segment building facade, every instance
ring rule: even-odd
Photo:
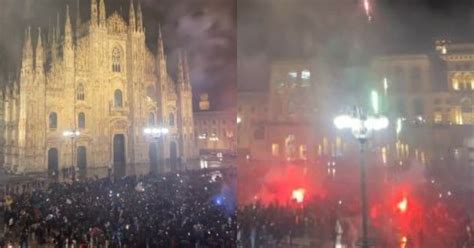
[[[195,131],[199,150],[201,154],[205,153],[214,152],[233,153],[235,150],[235,133],[236,127],[235,114],[229,111],[200,111],[194,113],[195,123]]]
[[[197,146],[201,155],[218,152],[234,154],[236,147],[236,114],[232,111],[217,111],[210,108],[210,102],[208,94],[205,93],[200,95],[199,110],[194,113],[194,122]]]
[[[331,141],[327,134],[331,132],[321,121],[326,117],[327,113],[325,106],[329,104],[323,101],[327,87],[322,78],[318,76],[316,63],[310,60],[296,59],[275,61],[271,64],[268,91],[262,92],[239,92],[239,100],[238,115],[240,119],[238,126],[238,145],[241,155],[248,156],[253,159],[260,160],[286,161],[291,160],[314,160],[319,156],[330,156],[331,152],[336,154],[336,139]],[[340,139],[338,144],[342,146]]]
[[[398,158],[401,154],[418,159],[425,163],[435,163],[448,160],[461,164],[472,164],[469,145],[474,138],[474,82],[472,77],[474,68],[473,44],[452,43],[444,41],[436,43],[436,50],[429,54],[395,55],[376,58],[371,67],[378,90],[384,94],[384,111],[390,114],[394,124],[398,118],[402,120],[403,130],[394,142],[392,155]]]
[[[268,91],[256,92],[239,92],[239,101],[238,148],[247,155],[258,160],[310,160],[327,157],[332,157],[355,152],[357,146],[349,145],[354,139],[334,129],[332,121],[343,107],[355,104],[365,104],[364,99],[369,99],[370,91],[377,90],[379,94],[380,112],[390,118],[390,127],[377,135],[370,147],[379,162],[401,164],[409,161],[424,164],[439,164],[454,163],[462,165],[470,164],[474,165],[474,73],[474,44],[444,43],[437,43],[437,49],[425,54],[399,54],[375,57],[366,68],[339,68],[335,76],[329,71],[311,61],[299,60],[285,60],[272,62]]]
[[[191,86],[187,58],[183,53],[179,55],[176,81],[167,73],[167,63],[161,31],[158,40],[157,53],[153,53],[146,47],[142,12],[139,3],[136,11],[132,0],[129,9],[128,22],[117,12],[107,16],[104,0],[91,0],[91,19],[83,23],[77,15],[76,28],[72,27],[68,7],[64,26],[51,27],[46,38],[40,31],[32,32],[30,28],[26,31],[20,72],[17,79],[7,84],[3,90],[4,109],[4,166],[19,171],[32,172],[47,171],[52,176],[62,168],[76,165],[80,172],[85,173],[95,168],[111,168],[115,175],[179,169],[181,164],[196,156]],[[161,134],[149,135],[144,133],[144,129],[151,127],[169,131]],[[67,131],[79,131],[77,137],[69,139],[62,134]]]

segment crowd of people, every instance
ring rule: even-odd
[[[240,247],[290,247],[297,244],[309,247],[356,247],[361,237],[361,215],[360,204],[357,200],[352,202],[334,201],[328,198],[322,199],[315,198],[303,203],[280,204],[276,203],[265,204],[257,201],[253,204],[242,206],[238,209],[239,228],[237,240]],[[410,197],[406,212],[400,213],[398,202],[392,205],[376,205],[375,202],[383,200],[374,198],[369,208],[370,238],[375,247],[391,247],[418,248],[428,247],[437,248],[454,247],[467,248],[474,247],[474,223],[471,216],[473,212],[462,199],[474,197],[473,193],[452,192],[440,198],[439,193],[428,185],[419,185],[421,192],[413,193]]]
[[[115,180],[108,178],[80,181],[72,183],[32,183],[18,187],[8,188],[4,203],[4,219],[5,225],[4,244],[19,244],[24,248],[33,242],[37,245],[53,245],[60,248],[70,244],[79,247],[120,247],[234,247],[236,243],[235,180],[235,169],[225,169],[214,171],[192,171],[160,175],[130,176]]]

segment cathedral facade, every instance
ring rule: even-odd
[[[145,32],[140,5],[130,4],[128,21],[117,12],[107,16],[104,0],[91,0],[91,21],[81,22],[79,14],[74,28],[71,23],[69,8],[67,8],[65,24],[48,30],[48,35],[42,35],[40,29],[32,31],[29,27],[25,34],[21,66],[17,79],[7,84],[3,90],[4,110],[4,167],[23,172],[46,172],[53,177],[63,168],[74,166],[79,173],[85,175],[96,169],[107,171],[107,167],[116,175],[162,171],[179,170],[186,161],[197,156],[193,122],[192,91],[186,54],[179,54],[177,75],[174,80],[167,72],[167,58],[164,52],[163,38],[160,30],[156,54],[152,53],[145,44]],[[150,132],[150,128],[159,130],[163,132]]]

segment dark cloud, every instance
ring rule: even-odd
[[[169,58],[169,70],[172,75],[176,70],[176,59],[178,50],[182,49],[188,52],[191,70],[191,79],[196,93],[203,92],[209,92],[214,106],[219,109],[226,109],[235,106],[236,66],[236,24],[235,20],[236,6],[236,0],[141,0],[147,34],[147,44],[154,53],[156,49],[156,42],[158,34],[158,25],[161,24],[165,42],[165,49]],[[17,65],[19,61],[24,30],[29,23],[37,26],[48,27],[49,22],[55,23],[56,12],[61,12],[61,24],[64,20],[65,5],[70,4],[73,24],[75,19],[77,0],[0,0],[0,48],[1,70],[3,75]],[[129,0],[106,0],[107,10],[109,15],[115,11],[119,11],[128,20]],[[80,12],[83,20],[90,18],[90,0],[80,0]]]

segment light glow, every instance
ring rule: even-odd
[[[302,203],[304,200],[305,195],[306,191],[306,190],[302,188],[298,188],[298,189],[293,190],[292,195],[292,199],[296,200],[297,203]]]
[[[339,116],[334,119],[334,123],[337,129],[343,129],[350,128],[354,126],[354,121],[352,117],[348,115],[342,115],[340,116]]]
[[[399,209],[401,213],[405,213],[407,211],[408,201],[406,197],[404,197],[397,205],[398,211]]]
[[[169,133],[169,129],[165,128],[156,128],[152,127],[154,128],[145,128],[144,130],[144,134],[152,134],[156,135],[167,134]]]
[[[402,119],[400,118],[397,119],[396,130],[396,134],[399,135],[401,133],[402,129]]]
[[[63,134],[64,137],[72,137],[70,138],[76,137],[80,135],[80,131],[76,130],[66,130],[68,131],[64,131]]]
[[[301,74],[301,78],[304,80],[309,80],[311,76],[311,74],[309,70],[303,70]]]
[[[364,0],[364,9],[369,22],[372,20],[371,13],[370,15],[371,8],[369,0]]]
[[[297,78],[297,72],[293,71],[291,72],[288,73],[288,74],[290,78],[295,79]]]
[[[377,91],[373,90],[371,93],[371,100],[374,113],[377,114],[379,113],[379,99]]]

